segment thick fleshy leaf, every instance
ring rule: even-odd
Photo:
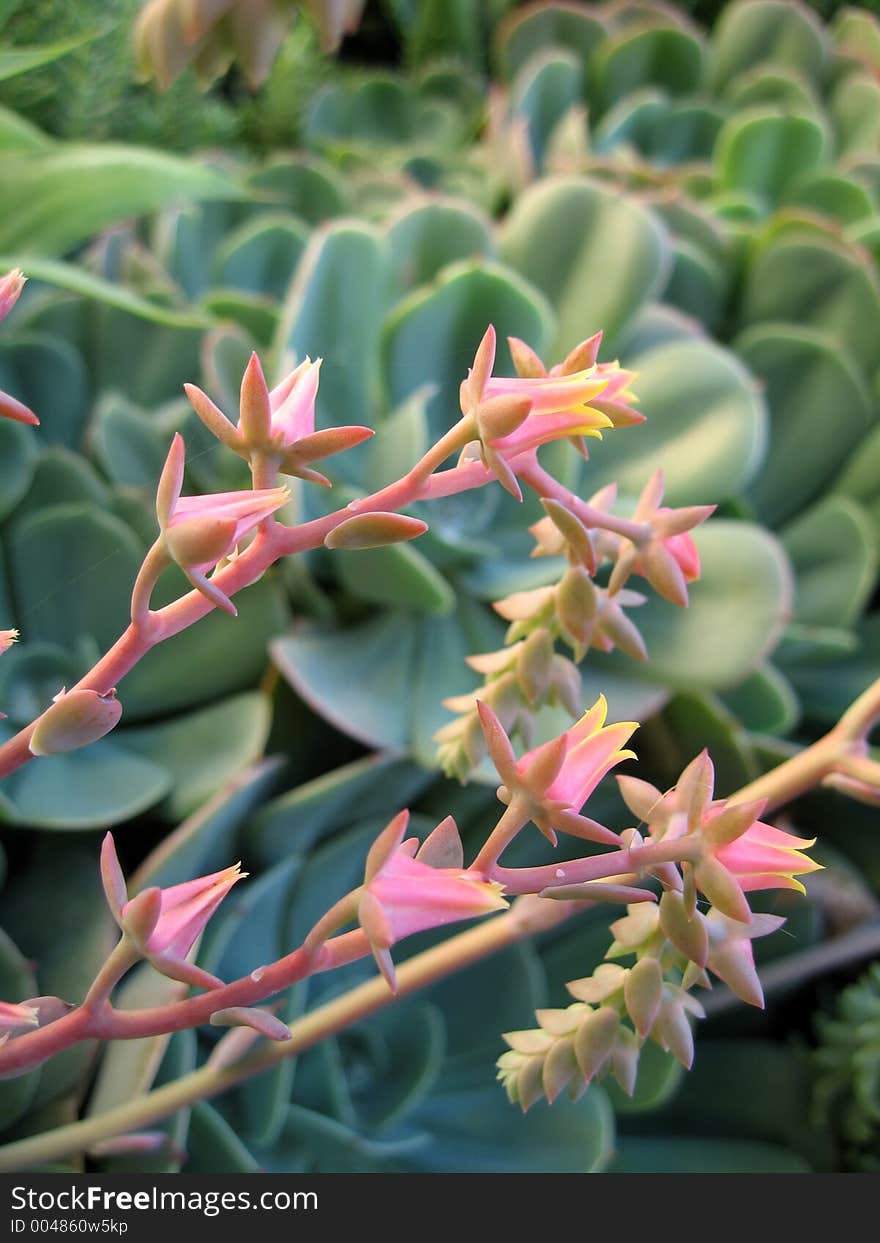
[[[849,352],[821,333],[793,324],[758,325],[739,335],[734,343],[737,352],[763,384],[770,417],[768,424],[769,441],[763,466],[749,488],[749,495],[762,519],[775,524],[793,515],[817,495],[864,439],[874,417],[867,389]]]
[[[703,44],[694,28],[688,29],[682,24],[665,24],[655,21],[644,24],[625,25],[622,30],[598,48],[591,61],[591,93],[602,109],[606,109],[638,87],[658,87],[674,95],[686,95],[698,90],[703,73]]]
[[[269,703],[259,691],[236,697],[161,724],[127,731],[121,737],[127,750],[150,761],[170,774],[173,782],[172,789],[162,806],[162,814],[175,823],[192,812],[223,786],[259,758],[265,745],[270,724]]]
[[[551,51],[531,58],[519,71],[511,87],[510,115],[512,123],[525,122],[534,169],[541,171],[553,131],[568,111],[580,102],[583,84],[583,64],[575,54]]]
[[[608,432],[592,452],[588,471],[591,489],[617,479],[624,493],[636,496],[658,466],[664,470],[667,504],[684,505],[717,502],[740,492],[761,462],[766,436],[766,411],[755,382],[735,356],[712,342],[682,341],[658,346],[649,352],[624,360],[637,371],[638,406],[648,420],[637,428]]]
[[[324,358],[317,404],[319,426],[370,425],[372,400],[377,378],[375,371],[376,348],[387,291],[388,248],[383,239],[369,226],[353,222],[330,225],[312,239],[299,265],[297,275],[281,314],[276,349],[280,359],[291,355],[300,361],[307,356]]]
[[[283,215],[262,215],[246,222],[226,237],[214,255],[213,268],[216,283],[223,287],[229,287],[269,296],[279,300],[283,299],[307,243],[309,231],[304,225]]]
[[[60,754],[36,759],[9,777],[3,790],[15,810],[13,823],[57,830],[78,830],[107,827],[127,821],[156,804],[170,790],[171,776],[164,768],[127,750],[121,733],[118,740],[103,739],[78,752]]]
[[[67,649],[83,640],[96,643],[101,652],[107,650],[129,623],[131,587],[144,555],[140,544],[130,528],[107,512],[84,504],[53,505],[16,523],[10,547],[10,566],[20,613],[27,618],[28,637],[55,642]]]
[[[79,447],[86,423],[90,398],[90,380],[83,360],[78,351],[66,341],[38,333],[29,333],[12,340],[4,339],[0,345],[0,387],[31,408],[40,417],[39,439],[41,443],[56,442],[71,448]]]
[[[13,510],[28,490],[34,473],[38,450],[33,427],[3,419],[0,423],[0,516],[4,516]]]
[[[495,37],[495,56],[502,73],[509,78],[539,50],[556,49],[575,50],[585,62],[592,52],[606,37],[606,29],[598,9],[569,3],[548,3],[517,8],[498,26]]]
[[[479,257],[491,257],[494,250],[489,221],[475,208],[464,200],[433,200],[405,207],[388,223],[387,236],[390,250],[393,288],[401,292],[429,282],[449,263]]]
[[[847,626],[856,621],[870,599],[875,587],[878,563],[878,539],[870,520],[857,503],[845,497],[829,496],[789,523],[781,532],[781,540],[796,573],[794,618],[801,623],[814,626]]]
[[[791,190],[794,184],[815,172],[823,158],[827,139],[820,124],[811,117],[770,113],[762,109],[737,114],[728,121],[719,134],[715,157],[719,184],[722,190],[745,192],[759,198],[769,209]]]
[[[581,178],[547,178],[526,190],[517,200],[502,229],[499,244],[501,255],[548,297],[558,316],[558,330],[552,350],[554,361],[597,330],[604,329],[609,349],[645,302],[659,291],[669,270],[670,258],[664,230],[640,204],[619,192]]]
[[[847,351],[870,373],[880,353],[880,281],[859,253],[826,237],[783,236],[760,249],[747,272],[740,310],[740,321],[743,326],[771,321],[782,321],[823,330],[841,350]]]
[[[828,53],[827,39],[819,22],[806,6],[794,5],[785,0],[738,0],[726,7],[713,33],[710,49],[710,79],[715,87],[722,86],[737,74],[764,62],[796,68],[818,83],[822,78]]]

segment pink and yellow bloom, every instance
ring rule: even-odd
[[[418,847],[418,839],[403,840],[408,818],[405,813],[395,818],[376,842],[368,857],[365,883],[358,905],[358,919],[369,939],[377,962],[391,989],[397,987],[389,949],[398,941],[419,932],[487,914],[507,907],[501,885],[486,880],[482,873],[455,867],[434,867],[414,856]]]
[[[631,721],[607,725],[607,701],[602,695],[571,729],[525,754],[517,761],[507,737],[494,713],[483,703],[477,705],[490,753],[503,783],[499,796],[508,804],[517,798],[528,808],[529,816],[555,845],[557,828],[578,836],[616,845],[620,842],[616,833],[578,814],[604,776],[616,765],[636,756],[624,746],[639,725]]]
[[[237,864],[217,872],[164,889],[156,887],[144,890],[129,900],[111,833],[107,833],[102,846],[101,869],[105,893],[114,919],[138,951],[163,974],[173,979],[205,988],[219,987],[223,982],[188,961],[187,957],[212,916],[233,886],[246,875]]]
[[[736,877],[743,892],[765,889],[790,889],[805,893],[805,886],[795,877],[821,870],[821,866],[803,852],[815,845],[815,839],[803,839],[757,819],[744,833],[731,842],[715,850],[714,858]],[[712,818],[711,812],[706,825],[707,832],[711,834]]]
[[[315,404],[319,382],[321,359],[313,361],[307,358],[270,391],[258,357],[253,353],[242,379],[238,422],[234,425],[203,391],[194,385],[185,385],[185,390],[197,414],[214,435],[240,456],[253,463],[256,454],[270,457],[283,473],[326,485],[330,482],[319,472],[309,469],[309,463],[328,457],[353,446],[374,435],[369,427],[347,426],[316,430]]]
[[[0,278],[0,322],[8,315],[17,301],[25,283],[24,275],[18,268]],[[0,391],[0,417],[35,426],[39,424],[39,419],[30,409],[7,393]]]
[[[8,629],[6,630],[0,630],[0,655],[8,651],[13,644],[18,640],[19,634],[18,630],[14,629]]]
[[[185,450],[182,436],[175,434],[158,486],[156,507],[163,547],[169,558],[181,568],[192,585],[214,603],[234,615],[236,611],[230,599],[206,575],[220,560],[231,554],[241,539],[254,530],[289,499],[289,490],[283,487],[267,489],[181,497],[185,459]]]

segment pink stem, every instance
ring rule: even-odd
[[[681,861],[690,857],[700,846],[695,840],[682,838],[668,843],[660,842],[599,855],[564,863],[524,868],[507,868],[496,864],[488,872],[489,878],[502,883],[509,894],[536,894],[546,889],[598,880],[623,874],[635,873],[661,863]]]

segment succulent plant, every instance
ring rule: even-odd
[[[306,148],[185,160],[134,147],[71,147],[0,111],[0,270],[25,265],[32,280],[0,343],[0,385],[41,413],[42,430],[0,423],[0,620],[23,631],[0,665],[4,739],[86,670],[126,624],[131,583],[156,530],[149,510],[171,434],[183,430],[190,445],[189,491],[240,487],[242,464],[219,451],[182,397],[182,383],[196,379],[222,409],[232,410],[250,350],[259,348],[276,380],[292,361],[322,353],[319,427],[366,423],[377,435],[328,467],[335,493],[351,500],[390,481],[448,426],[460,379],[487,322],[554,360],[604,325],[603,356],[634,370],[647,425],[592,446],[587,463],[563,445],[549,449],[567,487],[586,496],[620,480],[619,513],[628,515],[658,464],[673,506],[721,505],[720,515],[695,536],[704,571],[686,612],[658,597],[637,610],[648,661],[591,651],[582,669],[586,701],[605,690],[615,718],[650,715],[638,751],[662,789],[708,741],[722,794],[739,788],[827,724],[880,672],[880,630],[871,611],[878,562],[878,151],[875,19],[846,10],[828,28],[800,5],[738,0],[707,36],[677,10],[655,4],[529,5],[477,30],[464,5],[388,6],[404,35],[406,70],[314,72],[324,83],[307,104],[284,110],[299,52],[286,44],[257,116],[231,118],[216,97],[193,111],[192,145],[225,136]],[[526,529],[546,515],[493,489],[433,509],[431,533],[417,545],[315,553],[273,572],[239,598],[239,623],[216,614],[158,649],[126,680],[124,721],[86,750],[51,755],[4,784],[0,812],[15,877],[4,889],[0,997],[79,992],[104,957],[113,925],[94,902],[91,830],[128,823],[121,848],[145,884],[173,885],[243,854],[257,879],[214,920],[199,962],[229,976],[276,956],[337,894],[339,870],[406,801],[424,818],[452,808],[467,838],[492,801],[485,787],[458,789],[437,775],[435,733],[452,719],[441,703],[480,684],[464,658],[501,648],[504,631],[492,603],[557,582],[564,558],[534,555]],[[189,1170],[508,1170],[825,1167],[831,1159],[802,1115],[803,1063],[765,1042],[713,1034],[688,1086],[659,1046],[646,1056],[632,1103],[615,1086],[592,1085],[581,1101],[506,1124],[504,1097],[490,1081],[500,1029],[518,1031],[603,960],[606,924],[589,916],[362,1024],[216,1102],[181,1111],[158,1135],[91,1154],[99,1170],[181,1168]],[[81,1048],[0,1089],[5,1142],[114,1105],[205,1060],[217,1037],[202,1030],[112,1047],[97,1066]],[[726,1065],[751,1055],[781,1101],[774,1127],[725,1092]],[[359,963],[294,989],[281,1019],[292,1020],[365,972]],[[876,844],[856,810],[854,836],[828,836],[880,883]],[[180,987],[142,971],[127,984],[126,1005],[161,1004]],[[826,790],[798,806],[799,822],[825,828],[839,816],[838,795]],[[292,504],[299,521],[324,514],[323,496],[294,482]],[[797,949],[822,935],[822,912],[810,904]],[[462,1029],[466,993],[482,997],[479,1026]],[[558,704],[538,722],[545,738],[569,722]],[[484,131],[483,74],[496,75],[489,128]],[[176,113],[195,98],[184,80],[167,97]],[[698,1107],[703,1092],[720,1101],[715,1129]],[[518,863],[538,863],[539,849],[517,843]],[[56,902],[60,876],[79,878],[74,892]],[[54,906],[42,932],[32,913]],[[771,956],[793,949],[770,937]]]

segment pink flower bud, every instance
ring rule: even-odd
[[[9,629],[7,630],[0,630],[0,655],[4,654],[18,640],[19,634],[18,629]]]
[[[67,692],[63,690],[56,696],[52,704],[38,719],[29,741],[29,749],[34,756],[43,756],[72,751],[88,745],[107,735],[117,724],[122,714],[122,705],[116,697],[116,690],[113,688],[105,694],[83,689]]]
[[[0,322],[6,317],[18,300],[25,283],[25,277],[20,269],[15,269],[0,278]]]
[[[23,274],[18,268],[0,278],[0,322],[7,316],[17,301],[25,282]],[[38,417],[24,405],[10,395],[0,391],[0,417],[36,426],[40,423]]]

